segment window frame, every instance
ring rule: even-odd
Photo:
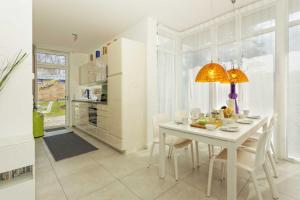
[[[35,57],[35,62],[38,68],[39,67],[56,68],[69,68],[69,53],[65,52],[56,51],[52,50],[38,49],[37,49],[35,53],[36,54]],[[65,56],[65,65],[59,64],[40,63],[37,58],[37,54],[40,53],[49,54],[60,56]]]

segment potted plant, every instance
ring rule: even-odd
[[[5,62],[4,66],[0,66],[0,93],[3,88],[4,88],[6,83],[15,69],[24,61],[28,54],[21,51],[20,51],[14,59],[13,61],[9,62],[10,61]]]

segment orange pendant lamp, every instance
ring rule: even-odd
[[[234,100],[235,102],[235,113],[239,114],[239,108],[237,102],[237,98],[238,96],[236,92],[236,84],[238,83],[242,83],[249,82],[248,78],[244,72],[240,69],[235,69],[233,66],[233,68],[227,71],[228,77],[229,79],[222,82],[223,83],[227,83],[231,84],[229,98]]]
[[[229,80],[229,82],[222,82],[225,83],[242,83],[249,82],[247,75],[240,69],[233,69],[235,68],[231,69],[227,71]]]
[[[229,82],[228,76],[226,71],[223,66],[219,65],[221,64],[211,62],[203,66],[199,71],[196,77],[195,82],[220,82],[222,83]]]

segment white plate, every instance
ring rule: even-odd
[[[237,123],[245,124],[249,124],[253,123],[253,121],[248,119],[241,119],[237,120]]]
[[[230,132],[236,132],[240,131],[239,127],[233,127],[227,126],[223,126],[219,128],[221,129],[219,130]]]
[[[258,115],[256,116],[247,116],[247,118],[254,119],[260,119],[262,117]]]

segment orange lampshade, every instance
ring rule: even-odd
[[[225,69],[219,64],[215,63],[210,63],[205,65],[199,70],[199,71],[196,77],[195,82],[224,82],[228,81],[228,76]]]
[[[228,77],[229,77],[229,81],[225,81],[221,83],[240,83],[249,82],[247,75],[241,70],[239,69],[231,69],[227,71]]]

